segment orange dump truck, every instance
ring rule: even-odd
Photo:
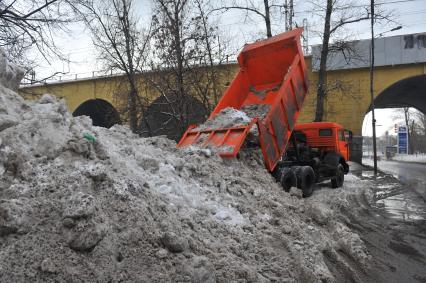
[[[257,127],[258,142],[263,154],[266,168],[275,176],[285,189],[295,186],[299,187],[306,197],[312,193],[312,183],[320,180],[325,171],[328,175],[332,174],[326,170],[319,170],[316,157],[312,157],[310,163],[300,159],[299,151],[303,144],[292,134],[308,90],[308,83],[304,58],[300,42],[302,29],[297,29],[272,37],[265,40],[246,45],[238,57],[240,70],[210,116],[208,120],[214,120],[226,109],[244,110],[255,107],[266,109],[262,115],[252,116],[244,123],[223,127],[201,127],[191,126],[185,133],[178,144],[178,148],[195,145],[213,148],[221,157],[236,157],[253,126]],[[333,173],[337,177],[337,164]],[[322,158],[326,157],[322,151]],[[344,169],[343,173],[349,171]]]

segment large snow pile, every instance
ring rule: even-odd
[[[296,190],[289,194],[284,192],[265,169],[258,152],[244,152],[239,160],[222,160],[207,149],[176,150],[174,142],[161,137],[143,139],[131,133],[126,127],[116,126],[110,129],[94,127],[88,117],[71,117],[63,102],[45,94],[38,102],[26,102],[13,91],[0,85],[0,282],[302,282],[338,282],[335,266],[349,278],[356,278],[354,264],[362,268],[367,267],[369,258],[364,245],[357,235],[341,222],[331,208],[302,199]]]
[[[398,161],[409,162],[426,163],[426,154],[412,154],[408,155],[400,154],[401,155],[396,155],[392,157],[392,160]]]

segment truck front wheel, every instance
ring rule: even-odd
[[[314,187],[315,179],[315,174],[313,168],[309,166],[304,166],[297,170],[297,176],[298,182],[297,187],[302,190],[303,196],[304,197],[308,197],[312,195]]]
[[[344,180],[344,176],[345,172],[344,168],[342,164],[338,164],[335,176],[334,175],[331,179],[331,184],[332,188],[338,188],[343,186]]]

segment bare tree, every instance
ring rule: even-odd
[[[411,112],[409,107],[404,107],[403,110],[405,122],[406,127],[407,126],[409,145],[409,152],[412,153],[413,153],[413,149],[412,134],[414,130],[414,122],[411,116]]]
[[[200,19],[201,37],[202,42],[198,45],[199,53],[199,67],[193,68],[191,69],[190,83],[194,91],[194,95],[200,99],[208,112],[212,111],[214,106],[218,103],[222,90],[220,83],[221,77],[226,70],[222,66],[226,61],[230,52],[228,48],[229,42],[224,35],[220,34],[218,27],[218,23],[211,20],[212,19],[208,16],[213,9],[206,0],[193,0],[196,7],[194,10],[194,16]]]
[[[154,0],[155,5],[153,25],[154,29],[153,42],[153,56],[151,62],[151,68],[156,72],[156,76],[151,77],[150,82],[160,95],[162,107],[158,107],[159,114],[165,116],[161,125],[157,125],[153,135],[164,132],[165,127],[174,133],[169,138],[178,139],[188,126],[190,121],[194,121],[194,117],[205,118],[205,110],[194,107],[195,100],[191,95],[196,89],[193,84],[196,80],[203,80],[197,75],[196,70],[200,71],[206,57],[204,53],[206,42],[213,55],[213,43],[205,39],[205,30],[211,32],[206,22],[202,21],[208,19],[198,12],[205,2],[190,0]]]
[[[228,1],[227,0],[220,2],[220,6],[214,9],[216,11],[220,11],[239,10],[245,12],[245,17],[248,18],[252,15],[259,17],[264,21],[266,30],[266,36],[271,38],[272,34],[272,25],[271,25],[273,10],[276,10],[278,8],[279,11],[284,8],[287,11],[289,7],[283,1],[273,0],[254,1],[250,0],[232,0]],[[290,16],[293,13],[291,9]],[[294,1],[290,0],[292,4]],[[291,8],[294,6],[291,4]]]
[[[413,115],[416,121],[417,121],[418,129],[419,133],[424,136],[426,136],[426,115],[422,112],[417,110]],[[425,150],[426,152],[426,147]]]
[[[404,119],[408,129],[409,143],[409,147],[411,155],[416,152],[425,152],[426,150],[425,145],[426,147],[426,128],[425,130],[426,123],[426,119],[425,115],[421,112],[415,109],[407,107],[403,107],[401,111]]]
[[[405,108],[400,108],[395,111],[393,117],[396,120],[402,120],[407,127],[408,131],[409,143],[409,153],[422,152],[426,152],[426,115],[419,111],[413,108],[407,107],[403,107]]]
[[[145,65],[150,45],[151,27],[144,30],[139,27],[140,23],[134,13],[133,0],[106,0],[102,1],[90,0],[83,0],[74,8],[80,13],[84,14],[84,20],[92,35],[93,42],[99,52],[99,58],[103,63],[107,70],[112,70],[124,72],[129,88],[127,95],[127,108],[129,116],[130,129],[135,133],[138,128],[138,113],[143,112],[143,106],[140,100],[137,80],[137,76],[142,70]]]
[[[34,62],[29,62],[27,56],[27,51],[34,48],[43,56],[46,61],[50,61],[52,57],[59,58],[64,60],[64,58],[55,45],[53,34],[59,30],[65,29],[67,24],[74,20],[74,18],[67,3],[75,0],[0,0],[0,47],[6,50],[11,60],[29,69]]]
[[[413,124],[413,142],[414,152],[426,153],[426,115],[420,111],[416,110],[413,114],[414,121]]]
[[[330,55],[334,52],[346,52],[354,57],[354,50],[350,50],[345,42],[349,40],[349,36],[342,36],[343,32],[348,25],[356,23],[370,19],[370,14],[368,6],[363,7],[359,5],[359,1],[349,0],[330,0],[324,1],[316,0],[310,2],[313,7],[314,14],[324,19],[324,27],[320,34],[322,38],[322,42],[318,75],[316,109],[314,121],[322,121],[324,114],[324,103],[327,96],[327,61]],[[390,12],[380,10],[375,13],[375,21],[389,21],[392,16]]]

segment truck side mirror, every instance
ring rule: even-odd
[[[345,130],[344,135],[345,133],[345,138],[348,142],[352,141],[353,135],[352,131],[348,130]]]

